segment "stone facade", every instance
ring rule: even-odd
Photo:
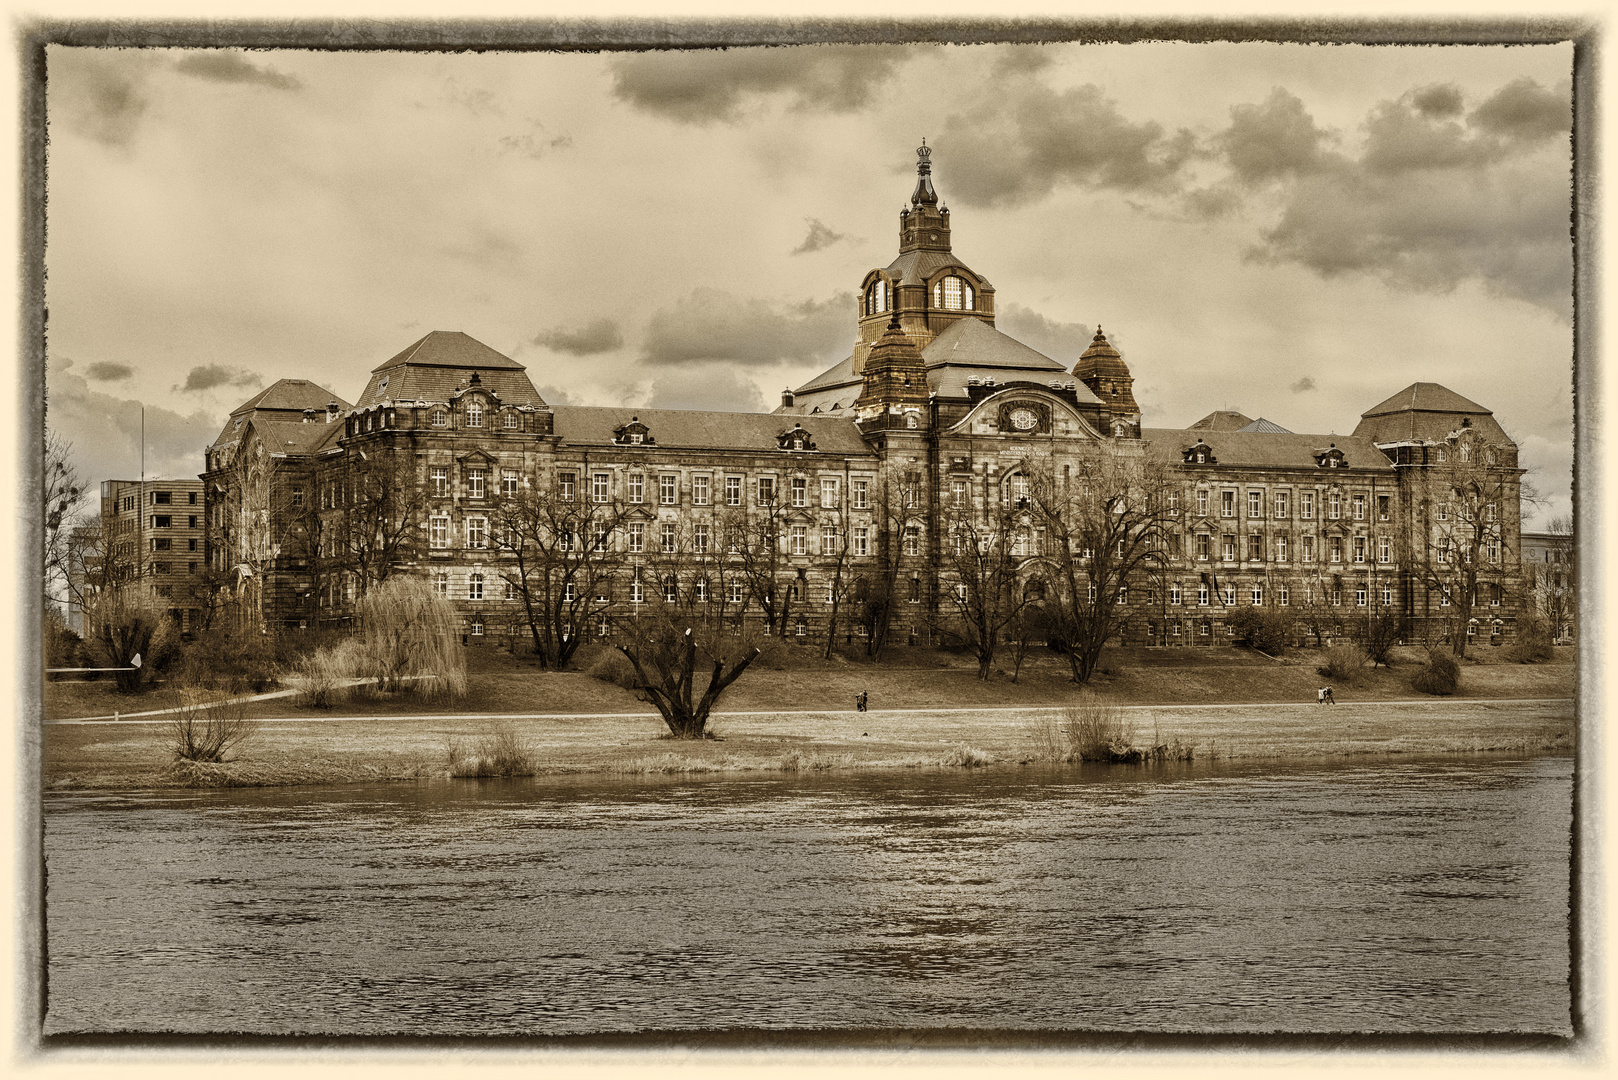
[[[1409,640],[1434,641],[1471,622],[1473,641],[1504,641],[1521,600],[1517,450],[1487,410],[1436,384],[1416,384],[1366,412],[1352,436],[1294,434],[1270,421],[1217,412],[1189,429],[1143,428],[1128,364],[1100,330],[1072,370],[995,329],[993,286],[952,254],[949,210],[938,199],[925,146],[911,203],[900,214],[898,259],[862,278],[850,357],[793,391],[769,414],[570,407],[543,402],[521,365],[461,333],[433,331],[378,367],[352,407],[316,385],[285,379],[237,410],[209,452],[206,472],[212,569],[257,582],[265,623],[278,628],[351,626],[356,594],[392,572],[424,575],[462,611],[469,641],[524,634],[511,506],[525,498],[611,508],[615,575],[565,632],[598,637],[624,632],[656,589],[698,590],[728,618],[801,639],[881,633],[889,640],[931,643],[951,640],[951,559],[961,523],[1018,510],[1032,485],[1072,485],[1099,451],[1153,473],[1175,517],[1157,570],[1129,583],[1120,640],[1133,645],[1197,645],[1227,642],[1230,612],[1253,604],[1294,612],[1300,641],[1355,633],[1355,620],[1397,615]],[[1011,518],[1021,575],[1036,580],[1051,559],[1043,527]],[[873,596],[885,600],[885,616],[872,619]]]

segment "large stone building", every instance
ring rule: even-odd
[[[1100,330],[1072,369],[996,329],[994,286],[953,254],[950,211],[938,199],[925,146],[910,204],[900,213],[898,257],[861,279],[850,357],[784,396],[773,414],[553,406],[540,398],[522,365],[459,332],[433,331],[376,368],[352,405],[313,383],[283,379],[239,408],[206,455],[211,568],[276,629],[351,625],[359,593],[393,572],[423,575],[462,612],[468,640],[529,634],[527,583],[546,560],[599,549],[611,572],[555,582],[567,602],[557,634],[604,636],[626,631],[646,603],[665,593],[719,606],[724,617],[797,638],[882,634],[886,640],[939,643],[957,636],[967,581],[962,536],[1000,537],[1021,586],[1044,590],[1056,541],[1029,507],[1042,491],[1083,492],[1099,455],[1156,484],[1148,498],[1170,508],[1151,568],[1125,583],[1118,639],[1135,645],[1223,643],[1232,610],[1255,605],[1296,614],[1300,640],[1355,633],[1356,620],[1395,615],[1415,641],[1464,632],[1474,641],[1504,641],[1520,601],[1517,449],[1486,409],[1436,384],[1416,383],[1364,413],[1352,436],[1295,434],[1270,421],[1219,411],[1186,429],[1143,427],[1129,366]]]

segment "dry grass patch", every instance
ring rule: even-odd
[[[518,735],[514,725],[509,722],[495,722],[485,731],[468,742],[455,738],[449,740],[447,750],[450,776],[458,778],[532,776],[538,773],[537,757],[529,743]]]

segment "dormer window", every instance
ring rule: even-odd
[[[481,403],[475,401],[467,403],[465,411],[466,425],[469,428],[481,428],[483,424],[483,407]]]
[[[1343,468],[1347,467],[1346,455],[1332,443],[1328,448],[1315,451],[1314,456],[1318,467],[1327,468]]]
[[[651,445],[656,441],[651,435],[647,426],[636,417],[632,416],[630,421],[614,430],[614,441],[620,445]]]
[[[432,427],[446,427],[448,423],[448,417],[446,412],[442,410],[436,410],[432,413],[431,420]]]
[[[520,424],[520,419],[517,413],[509,410],[504,416],[503,425],[504,429],[509,431],[518,429]]]
[[[973,287],[961,277],[951,275],[935,283],[933,289],[933,307],[946,310],[973,310],[975,306],[975,297]]]
[[[1213,448],[1199,438],[1195,444],[1182,450],[1182,457],[1185,464],[1216,464],[1217,460],[1213,452]]]
[[[810,433],[799,425],[795,424],[794,428],[777,435],[778,445],[780,449],[792,451],[815,451],[816,446]]]
[[[879,278],[869,286],[866,292],[866,307],[865,314],[870,315],[884,312],[889,309],[887,281]]]
[[[389,383],[390,376],[385,375],[379,380],[377,388],[379,393],[386,390]]]

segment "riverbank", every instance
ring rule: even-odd
[[[331,715],[260,719],[253,734],[224,766],[174,766],[163,720],[47,724],[43,734],[43,785],[48,789],[250,786],[447,779],[452,742],[468,746],[498,725],[509,725],[542,776],[585,773],[676,774],[965,767],[1018,768],[1039,762],[1040,730],[1061,714],[1058,707],[919,707],[900,710],[753,711],[740,708],[716,714],[710,725],[714,740],[670,740],[654,713],[507,716],[421,715],[407,703],[394,704],[410,716]],[[1569,754],[1574,746],[1574,710],[1571,698],[1525,700],[1455,700],[1315,704],[1133,706],[1122,709],[1137,747],[1177,743],[1191,747],[1197,760],[1330,759],[1465,753]]]

